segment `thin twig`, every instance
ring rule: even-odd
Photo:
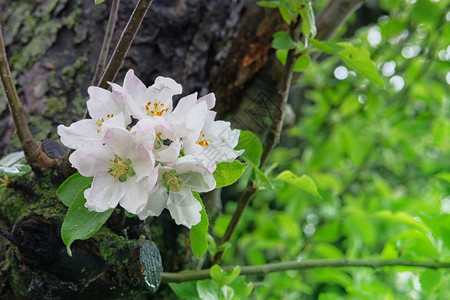
[[[109,17],[107,27],[103,41],[95,73],[92,82],[92,86],[96,86],[99,82],[101,78],[104,68],[106,62],[107,56],[111,42],[114,31],[115,26],[118,16],[118,11],[120,0],[113,0],[111,5]]]
[[[298,270],[318,268],[334,268],[357,267],[366,267],[370,268],[391,267],[402,266],[409,267],[437,269],[450,269],[450,262],[422,261],[416,261],[406,260],[401,258],[388,260],[380,259],[315,259],[299,261],[294,261],[273,263],[255,266],[241,266],[241,270],[240,275],[265,275],[272,272],[279,272],[291,270]],[[179,273],[163,272],[162,278],[162,282],[180,282],[210,279],[210,270],[208,269],[198,271],[186,272],[184,271]],[[233,267],[224,267],[225,271],[233,269]]]
[[[278,144],[282,130],[283,122],[285,116],[287,103],[293,76],[293,71],[297,56],[296,53],[296,49],[293,49],[288,52],[285,68],[282,79],[280,83],[277,98],[277,104],[278,108],[275,112],[270,130],[266,138],[260,163],[260,167],[263,167],[268,156],[274,147]],[[291,36],[295,43],[299,41],[301,29],[301,20],[299,16],[296,22],[291,25]]]
[[[0,76],[13,119],[19,140],[21,143],[27,160],[30,165],[34,165],[34,161],[36,150],[40,146],[34,139],[28,126],[27,120],[15,86],[13,82],[9,65],[3,40],[2,28],[0,23]]]
[[[273,148],[278,142],[282,129],[283,118],[285,114],[287,101],[291,85],[296,56],[295,49],[289,50],[282,79],[279,86],[279,91],[277,97],[277,104],[279,108],[275,114],[270,131],[266,139],[260,164],[260,168],[264,165],[266,158]],[[221,244],[228,242],[231,238],[238,224],[245,209],[248,205],[253,197],[257,189],[254,187],[252,182],[249,182],[247,188],[238,200],[237,207],[227,228],[225,234],[221,240]],[[291,26],[291,33],[292,37],[295,42],[299,40],[301,28],[301,22],[300,17]],[[213,264],[218,264],[222,259],[225,250],[221,250],[216,253],[212,260]]]
[[[127,53],[146,14],[153,0],[139,0],[122,34],[110,60],[102,77],[98,86],[106,89],[108,86],[107,81],[114,81],[117,74],[122,65]]]
[[[125,59],[126,55],[147,12],[153,0],[139,0],[127,24],[120,37],[119,41],[105,70],[99,82],[98,86],[105,89],[108,88],[108,81],[113,82]],[[73,153],[72,149],[64,158],[61,167],[64,176],[69,177],[75,170],[71,166],[69,160],[69,156]],[[85,118],[91,118],[88,112],[86,109]]]

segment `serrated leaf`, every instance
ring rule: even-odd
[[[72,254],[70,248],[71,244],[76,240],[84,240],[89,238],[96,233],[107,220],[114,209],[110,209],[104,212],[89,211],[84,205],[86,201],[84,197],[84,190],[81,190],[74,199],[66,215],[61,228],[61,237],[67,249],[67,253],[71,256]]]
[[[286,182],[295,186],[306,192],[319,198],[321,198],[321,197],[317,189],[317,187],[313,180],[308,176],[306,175],[298,176],[294,174],[291,171],[287,170],[282,172],[277,176],[277,179]]]
[[[244,172],[248,166],[248,163],[242,163],[236,160],[230,163],[226,162],[222,162],[217,165],[216,169],[213,173],[214,177],[216,181],[216,188],[219,188],[231,185],[239,179]]]
[[[297,43],[295,43],[291,36],[288,32],[284,31],[277,31],[273,36],[272,47],[278,50],[289,50],[294,49],[297,47]]]
[[[255,166],[259,166],[261,157],[262,156],[263,148],[262,144],[260,140],[253,132],[245,130],[241,132],[238,144],[235,148],[237,150],[245,149],[245,152],[241,156],[244,160],[249,162],[255,165]]]
[[[74,199],[80,191],[83,191],[91,185],[93,178],[91,177],[85,177],[78,173],[75,173],[65,180],[60,186],[56,192],[59,198],[65,205],[70,207]]]
[[[190,229],[191,248],[194,255],[198,260],[206,251],[208,246],[207,241],[207,234],[209,225],[209,221],[206,212],[205,208],[200,197],[198,193],[193,192],[194,197],[199,201],[202,206],[201,215],[201,221]]]
[[[311,61],[308,55],[303,55],[299,57],[296,62],[293,69],[294,72],[301,72],[307,69],[310,65]]]

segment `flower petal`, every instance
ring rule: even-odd
[[[197,224],[201,221],[201,217],[200,212],[202,208],[201,204],[195,198],[190,190],[183,189],[179,192],[171,192],[169,196],[169,201],[167,207],[172,217],[175,221],[177,225],[183,225],[189,228]]]
[[[102,212],[112,208],[116,207],[119,202],[125,194],[126,190],[121,182],[117,180],[108,174],[104,176],[95,177],[92,183],[92,187],[84,191],[84,195],[87,200],[85,206],[90,209],[98,212]]]
[[[107,174],[108,168],[111,164],[111,159],[114,159],[114,153],[112,149],[108,147],[101,145],[89,145],[84,147],[79,148],[70,155],[69,160],[73,167],[77,169],[82,176],[88,177],[95,176],[99,174]]]
[[[160,184],[157,184],[148,197],[147,202],[141,209],[138,213],[139,218],[142,220],[146,219],[149,216],[159,216],[164,208],[165,208],[167,203],[168,197],[167,188]]]
[[[126,191],[125,196],[121,199],[120,204],[124,209],[133,214],[137,214],[142,206],[147,202],[148,197],[149,193],[148,184],[146,178],[140,181],[136,181],[135,178],[131,177],[126,180],[126,181],[122,183]]]

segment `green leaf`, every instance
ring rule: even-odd
[[[217,283],[219,287],[222,287],[232,282],[239,276],[240,272],[241,271],[240,266],[236,266],[231,270],[225,273],[219,265],[213,265],[210,269],[210,275],[213,280]]]
[[[384,211],[379,211],[375,213],[375,216],[385,221],[389,221],[395,223],[401,223],[409,225],[414,227],[419,230],[423,233],[427,233],[428,232],[428,228],[424,223],[419,221],[415,219],[410,215],[405,212],[401,212],[391,213],[393,212],[386,210],[382,210]]]
[[[217,165],[216,169],[213,173],[214,177],[216,181],[216,188],[228,186],[232,184],[238,180],[244,172],[248,166],[248,163],[242,163],[236,160],[230,163],[226,162],[222,162]]]
[[[311,61],[308,55],[301,55],[297,60],[294,66],[293,72],[301,72],[307,69],[310,65]]]
[[[197,282],[196,286],[199,297],[203,300],[218,300],[219,298],[219,288],[215,282],[211,280],[200,280],[202,281],[197,281]]]
[[[95,0],[95,5],[98,5],[104,2],[106,0]]]
[[[91,177],[85,177],[79,174],[80,173],[75,173],[65,180],[60,186],[56,192],[59,198],[65,205],[70,207],[74,199],[80,191],[83,191],[91,185],[93,178]]]
[[[199,201],[202,206],[201,215],[201,221],[197,224],[191,228],[190,232],[191,248],[196,258],[199,259],[206,251],[208,246],[207,239],[207,235],[209,223],[205,208],[200,197],[198,193],[193,192],[194,197]]]
[[[377,68],[374,63],[370,58],[370,54],[365,48],[355,47],[349,43],[340,43],[338,44],[344,46],[344,49],[338,52],[337,55],[352,69],[362,76],[365,77],[382,88],[384,88],[384,84],[383,80],[379,77]]]
[[[275,8],[279,7],[280,5],[280,1],[258,1],[257,4],[262,7]]]
[[[76,240],[84,240],[89,238],[96,233],[107,220],[114,209],[110,209],[104,212],[89,211],[84,205],[86,201],[84,197],[84,190],[80,190],[76,197],[74,199],[66,215],[61,228],[61,236],[63,241],[67,248],[67,252],[71,257],[72,255],[70,248],[71,244]]]
[[[301,30],[304,36],[312,37],[316,36],[317,32],[315,21],[315,17],[311,2],[310,1],[306,1],[305,5],[301,7],[300,12],[300,13],[302,20]]]
[[[295,186],[306,192],[319,198],[321,198],[321,197],[317,189],[317,187],[313,180],[308,176],[306,175],[298,176],[294,174],[291,171],[287,170],[282,172],[275,178],[277,179],[286,182]]]
[[[25,163],[25,159],[24,152],[20,151],[21,152],[15,152],[7,155],[0,160],[0,175],[11,177],[18,176],[22,176],[30,173],[32,169],[29,165]]]
[[[370,53],[365,49],[360,47],[356,47],[349,43],[340,42],[340,43],[326,42],[310,39],[310,41],[314,47],[326,53],[331,54],[337,55],[346,65],[360,75],[366,78],[380,87],[384,89],[384,84],[383,80],[379,77],[377,68],[374,63],[370,58]]]
[[[297,47],[297,43],[294,42],[291,36],[288,32],[284,31],[277,31],[273,36],[272,47],[278,50],[289,50],[294,49]]]
[[[241,132],[238,144],[235,148],[237,150],[245,149],[245,152],[241,156],[244,160],[249,162],[255,165],[255,166],[259,166],[261,157],[262,156],[263,148],[262,144],[259,138],[255,134],[250,131],[245,130]]]
[[[283,65],[285,65],[287,60],[288,50],[277,50],[276,52],[276,56],[280,61]]]
[[[169,286],[175,294],[179,299],[198,299],[199,297],[196,286],[196,282],[194,281],[188,281],[190,282],[174,283],[168,283]]]

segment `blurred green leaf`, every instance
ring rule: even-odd
[[[277,31],[273,36],[272,47],[278,50],[289,50],[297,48],[297,44],[293,41],[291,36],[288,32],[284,31]]]
[[[310,194],[319,198],[321,198],[321,197],[317,189],[317,187],[313,180],[308,176],[306,175],[298,176],[287,170],[282,172],[275,178],[277,179],[293,185]]]

